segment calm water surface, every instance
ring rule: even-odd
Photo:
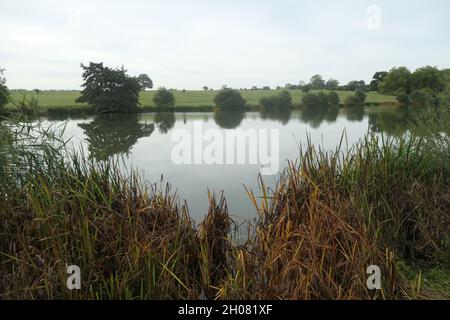
[[[164,183],[169,182],[182,200],[186,200],[192,217],[198,221],[206,215],[208,206],[207,190],[218,193],[223,191],[226,197],[230,214],[238,219],[253,219],[256,213],[247,196],[244,185],[259,195],[258,182],[259,167],[255,165],[175,165],[171,159],[171,150],[178,143],[171,140],[173,130],[183,128],[192,132],[195,124],[201,122],[204,130],[211,128],[219,129],[224,133],[228,130],[245,129],[279,129],[280,161],[280,171],[286,164],[286,160],[294,160],[298,158],[299,151],[298,144],[305,144],[309,134],[312,143],[328,150],[334,149],[338,144],[345,129],[348,145],[355,143],[369,131],[384,132],[389,135],[400,135],[406,130],[407,116],[404,111],[396,109],[373,108],[365,111],[356,111],[343,110],[325,113],[292,111],[292,112],[268,114],[256,112],[248,113],[172,113],[120,114],[97,116],[89,118],[62,120],[45,120],[56,126],[66,124],[65,135],[72,138],[73,145],[85,147],[88,156],[101,160],[114,156],[123,156],[127,166],[140,170],[148,181],[159,184],[162,176]],[[273,186],[276,176],[265,176],[264,179],[268,186]]]

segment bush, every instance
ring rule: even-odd
[[[338,95],[335,91],[333,91],[329,93],[328,98],[330,106],[334,107],[339,106],[340,102],[340,99]]]
[[[171,108],[175,106],[175,98],[172,92],[163,87],[163,88],[158,89],[154,96],[153,101],[156,107],[161,108]]]
[[[320,108],[320,100],[318,96],[316,94],[312,93],[306,93],[302,98],[302,105],[306,108]]]
[[[360,106],[364,105],[365,101],[367,96],[366,93],[361,90],[357,90],[355,94],[355,96],[358,100]]]
[[[330,104],[329,101],[329,96],[323,92],[319,92],[317,95],[319,100],[320,106],[320,107],[324,108],[328,108]]]
[[[348,96],[345,100],[344,105],[347,107],[356,107],[360,106],[360,100],[355,96]]]
[[[409,100],[409,96],[405,93],[400,93],[396,98],[398,102],[402,105],[408,105],[410,101]]]
[[[9,91],[5,84],[6,80],[3,76],[3,69],[0,69],[0,111],[9,101]]]
[[[0,84],[0,109],[1,111],[8,102],[9,100],[9,91],[5,85]]]
[[[214,102],[218,108],[219,108],[223,111],[230,110],[244,110],[246,106],[246,101],[242,97],[239,91],[233,89],[227,88],[223,88],[225,89],[220,90],[218,94],[214,97]]]
[[[280,109],[288,109],[292,107],[292,98],[289,92],[285,90],[276,96],[265,97],[260,100],[260,105],[261,105],[263,109],[268,110],[279,108]]]
[[[429,95],[423,90],[415,90],[409,95],[409,99],[413,105],[418,106],[422,106],[426,105],[428,100],[429,100]]]

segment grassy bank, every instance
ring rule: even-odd
[[[78,91],[42,91],[39,95],[39,113],[44,114],[48,112],[58,112],[71,114],[82,113],[91,113],[94,111],[85,104],[78,104],[74,101],[81,95]],[[176,101],[176,109],[180,111],[212,111],[214,104],[213,100],[218,91],[187,91],[173,90]],[[241,94],[250,107],[259,105],[260,98],[276,95],[280,92],[276,90],[241,90]],[[393,96],[382,95],[375,92],[369,92],[367,95],[367,105],[397,105],[396,98]],[[155,91],[141,92],[140,101],[143,111],[154,111],[154,107],[153,98]],[[29,97],[37,94],[30,91],[14,90],[11,92],[13,100],[18,101],[23,100],[23,97]],[[300,104],[301,99],[304,94],[301,90],[289,90],[295,105]],[[348,91],[337,91],[341,101],[344,101],[346,97],[354,94],[354,92]],[[9,104],[7,109],[14,110],[14,104]]]
[[[424,143],[421,139],[382,141],[370,135],[350,150],[339,148],[334,152],[323,152],[310,145],[301,152],[298,161],[290,164],[274,191],[269,192],[263,184],[256,194],[249,192],[249,201],[253,201],[257,218],[244,242],[238,240],[223,197],[210,196],[210,207],[203,221],[197,228],[190,217],[187,206],[179,202],[169,188],[147,184],[136,174],[123,175],[114,161],[103,163],[90,162],[63,147],[64,142],[38,126],[33,128],[20,126],[14,130],[3,123],[0,138],[0,160],[5,164],[0,171],[0,298],[87,299],[183,299],[187,298],[248,299],[383,299],[450,298],[449,234],[450,178],[446,151],[441,144]],[[82,272],[82,289],[77,291],[66,290],[66,264],[78,264]],[[366,267],[376,264],[382,269],[382,291],[369,291],[366,286]]]

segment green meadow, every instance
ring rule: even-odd
[[[39,101],[39,107],[45,110],[50,107],[56,107],[60,108],[65,107],[72,109],[77,108],[84,108],[87,104],[79,104],[74,101],[80,96],[80,91],[58,90],[41,91],[38,96],[34,91],[20,90],[12,90],[11,94],[13,99],[18,102],[22,101],[24,97],[30,98],[32,96],[38,97]],[[210,91],[190,90],[186,91],[178,90],[172,90],[176,100],[176,107],[195,107],[214,106],[213,100],[218,91]],[[278,94],[281,90],[240,90],[241,94],[250,106],[254,106],[259,105],[260,98],[272,96]],[[385,95],[374,92],[368,92],[366,102],[370,104],[397,104],[395,96]],[[154,106],[153,99],[156,90],[141,92],[140,97],[141,106],[150,107]],[[301,90],[289,90],[294,104],[300,104],[301,99],[304,94]],[[340,98],[341,102],[347,97],[355,93],[351,91],[337,91]],[[11,103],[7,106],[12,109],[13,105]]]

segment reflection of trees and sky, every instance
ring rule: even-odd
[[[291,118],[292,110],[289,108],[277,108],[273,109],[267,109],[261,110],[260,114],[261,118],[265,120],[267,119],[281,122],[283,125],[288,123],[289,122]]]
[[[169,132],[169,130],[173,128],[176,122],[175,113],[171,112],[160,112],[155,114],[154,121],[157,126],[159,131],[161,134],[165,134]]]
[[[242,126],[245,119],[249,121],[271,121],[292,126],[294,121],[306,124],[313,129],[319,129],[323,125],[332,125],[338,121],[346,120],[348,124],[353,123],[365,122],[365,129],[378,133],[383,132],[393,136],[400,136],[413,127],[414,132],[420,134],[418,127],[415,123],[423,122],[423,116],[429,116],[430,112],[435,114],[437,109],[431,108],[416,108],[410,107],[392,108],[340,109],[336,107],[328,108],[306,108],[302,111],[287,109],[280,109],[262,110],[258,113],[248,113],[237,111],[220,111],[212,113],[183,113],[163,112],[148,114],[111,114],[94,116],[90,122],[77,124],[84,130],[85,140],[89,145],[90,155],[99,160],[104,160],[111,156],[123,154],[128,155],[133,146],[142,138],[151,136],[156,131],[162,135],[168,134],[176,125],[178,120],[179,126],[187,126],[194,121],[201,121],[207,123],[213,121],[221,129],[234,129]]]
[[[78,124],[84,131],[89,147],[90,156],[98,160],[105,160],[109,157],[115,155],[124,154],[128,155],[132,147],[140,138],[150,136],[155,129],[154,123],[139,123],[137,114],[109,114],[95,116],[91,122]]]
[[[299,117],[300,121],[310,125],[313,128],[318,128],[325,121],[330,123],[335,122],[338,116],[339,112],[339,108],[335,107],[331,107],[329,108],[306,108],[302,110]]]
[[[237,111],[218,111],[214,113],[214,118],[215,122],[220,128],[227,129],[233,129],[239,126],[244,118],[245,116],[245,112]]]

